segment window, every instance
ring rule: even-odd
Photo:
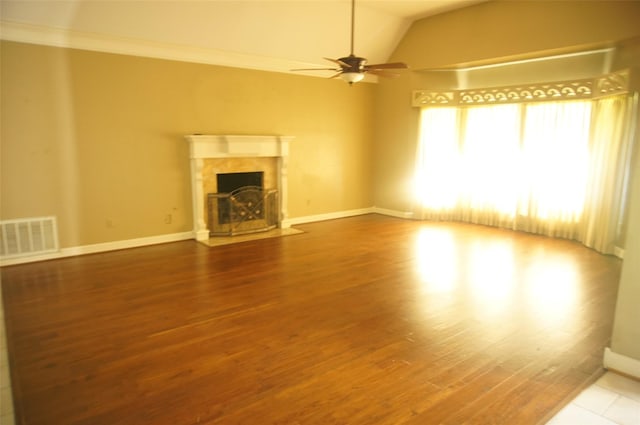
[[[604,99],[453,107],[426,107],[421,110],[420,135],[414,192],[423,218],[461,221],[491,225],[580,240],[589,246],[596,245],[598,250],[608,253],[614,249],[617,229],[623,208],[625,171],[630,155],[631,137],[629,132],[632,103],[631,96],[618,96]]]

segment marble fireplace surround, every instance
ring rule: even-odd
[[[206,222],[207,194],[216,184],[210,181],[216,179],[216,173],[222,173],[246,171],[265,171],[265,187],[278,189],[280,217],[278,227],[285,228],[290,226],[286,224],[287,212],[287,171],[289,151],[289,142],[294,138],[290,136],[258,135],[187,135],[185,137],[189,144],[190,157],[194,234],[196,240],[200,241],[209,240],[209,230]],[[246,170],[247,166],[252,167],[257,166],[265,169]],[[275,182],[270,181],[269,175],[275,176]]]

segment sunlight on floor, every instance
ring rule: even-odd
[[[475,300],[475,304],[482,308],[484,314],[492,316],[502,314],[509,306],[509,301],[518,284],[514,279],[514,260],[511,246],[503,242],[497,242],[493,244],[475,244],[470,249],[469,267],[467,271],[470,275],[471,293]]]
[[[567,317],[568,312],[574,311],[580,295],[577,280],[576,270],[572,264],[565,263],[558,261],[549,261],[541,265],[535,266],[531,272],[526,283],[526,300],[532,311],[541,311],[545,314],[539,314],[537,318],[547,324],[557,323]]]
[[[438,293],[449,292],[453,291],[457,284],[459,267],[456,255],[457,251],[453,237],[450,232],[444,230],[424,228],[419,232],[417,239],[416,247],[417,269],[418,273],[424,286],[424,291]]]
[[[513,296],[525,298],[526,313],[540,323],[542,327],[568,320],[574,315],[581,296],[579,282],[579,266],[570,259],[538,253],[525,263],[520,264],[511,241],[501,240],[479,244],[457,244],[452,233],[446,229],[429,227],[422,229],[416,238],[415,249],[416,271],[420,279],[421,285],[420,292],[424,294],[444,294],[462,290],[480,317],[491,319],[519,313],[511,311]],[[466,264],[466,268],[461,268],[460,264]]]

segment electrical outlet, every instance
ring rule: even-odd
[[[172,222],[172,215],[170,214],[166,214],[164,219],[164,223],[167,224],[171,224]]]

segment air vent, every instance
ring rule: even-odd
[[[58,251],[58,241],[56,217],[50,216],[0,221],[0,258],[4,259],[36,255]]]

